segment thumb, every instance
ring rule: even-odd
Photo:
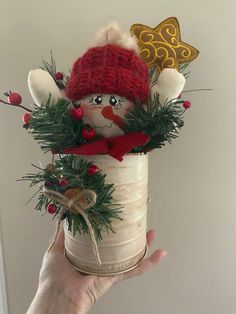
[[[64,223],[60,222],[59,230],[56,236],[56,238],[55,239],[55,234],[53,237],[51,241],[55,241],[54,242],[52,246],[51,251],[56,252],[63,253],[64,251],[64,231],[63,224]]]

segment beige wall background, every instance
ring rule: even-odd
[[[83,53],[93,39],[94,32],[108,22],[115,20],[127,31],[132,23],[137,22],[153,26],[169,16],[178,16],[182,29],[182,38],[196,47],[201,51],[200,57],[191,66],[191,77],[187,80],[186,90],[201,88],[213,88],[213,92],[196,92],[185,95],[192,101],[193,106],[186,114],[184,127],[179,138],[172,145],[151,154],[150,169],[150,194],[152,201],[149,207],[149,227],[157,230],[159,236],[154,246],[164,248],[170,253],[159,266],[144,276],[117,285],[97,303],[91,313],[180,314],[236,314],[236,124],[236,100],[235,93],[236,75],[235,58],[236,54],[235,25],[236,0],[220,1],[161,0],[129,1],[125,0],[73,1],[0,0],[0,89],[1,93],[10,89],[20,92],[23,96],[25,105],[31,104],[31,100],[27,87],[27,75],[29,70],[41,63],[41,58],[49,59],[49,52],[52,48],[59,69],[67,71],[77,57]],[[34,202],[27,206],[25,204],[32,193],[26,183],[17,183],[15,180],[33,169],[29,165],[40,161],[45,164],[50,157],[41,153],[38,146],[21,126],[21,122],[23,111],[0,105],[0,171],[1,175],[0,186],[1,227],[9,309],[9,314],[20,314],[25,312],[35,292],[42,257],[54,228],[54,224],[49,216],[42,216],[34,212]]]

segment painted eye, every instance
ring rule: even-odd
[[[120,102],[115,96],[111,96],[109,102],[111,106],[116,106],[120,104]]]
[[[94,97],[93,102],[94,104],[98,104],[98,105],[102,103],[102,96],[100,95],[96,95],[98,96]]]

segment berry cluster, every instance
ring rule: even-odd
[[[96,165],[92,164],[87,169],[87,174],[88,176],[92,176],[96,175],[99,171],[99,169]],[[69,187],[71,181],[64,177],[63,177],[58,181],[59,186],[66,188]],[[50,204],[47,206],[47,210],[49,214],[54,214],[58,212],[59,208],[54,204]],[[56,169],[54,165],[52,164],[48,164],[46,168],[46,171],[48,171],[52,173],[55,173]],[[54,188],[52,187],[56,184],[54,182],[47,180],[44,182],[44,186],[47,188]]]

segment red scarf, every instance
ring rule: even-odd
[[[123,156],[131,151],[133,148],[144,145],[150,140],[150,136],[144,133],[140,132],[134,132],[132,133],[126,134],[119,136],[108,138],[104,138],[97,140],[97,141],[82,145],[79,147],[72,148],[68,148],[64,149],[61,153],[69,154],[90,155],[104,154],[108,154],[121,162],[123,160]],[[56,154],[57,152],[53,150],[51,153]]]

